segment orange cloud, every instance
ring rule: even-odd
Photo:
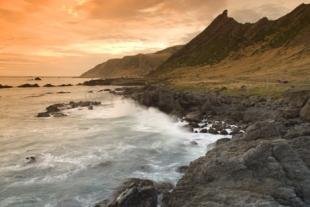
[[[256,1],[228,0],[98,0],[0,0],[0,75],[28,75],[32,74],[45,75],[77,75],[89,68],[109,58],[138,53],[155,51],[171,45],[185,43],[205,28],[210,21],[221,11],[228,8],[237,19],[243,21],[253,21],[263,15],[275,18],[282,15],[305,0],[276,0],[271,4],[268,0]]]

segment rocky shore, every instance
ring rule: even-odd
[[[188,167],[184,167],[184,175],[178,182],[173,190],[162,192],[151,186],[154,193],[145,193],[144,188],[128,187],[126,191],[117,192],[113,199],[97,206],[130,207],[142,206],[147,207],[155,207],[159,204],[164,207],[199,207],[203,206],[210,207],[219,207],[230,206],[234,207],[255,206],[290,206],[303,207],[310,206],[310,99],[310,90],[294,91],[288,91],[281,97],[276,98],[240,95],[236,96],[228,96],[218,92],[195,93],[191,92],[182,92],[159,86],[147,86],[139,88],[126,88],[116,93],[135,100],[146,107],[155,107],[166,113],[186,119],[189,123],[189,127],[194,130],[197,125],[204,121],[212,125],[216,122],[227,124],[216,129],[217,133],[221,133],[222,129],[229,125],[234,125],[239,128],[232,133],[232,139],[221,139],[216,142],[214,148],[206,153],[206,155],[192,162]],[[134,202],[117,202],[121,195],[122,201],[126,201],[134,198]],[[135,180],[131,186],[137,186],[142,180]]]

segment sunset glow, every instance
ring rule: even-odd
[[[259,2],[255,1],[227,0],[214,1],[208,0],[115,0],[111,1],[103,0],[0,0],[0,75],[78,75],[97,64],[113,57],[120,57],[127,55],[154,51],[178,44],[184,44],[205,28],[215,16],[224,9],[228,9],[231,16],[242,22],[255,21],[264,15],[272,19],[283,15],[301,3],[310,1],[290,0],[277,0],[272,2],[265,0]]]

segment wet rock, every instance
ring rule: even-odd
[[[59,94],[68,94],[72,92],[63,91],[60,91],[56,93]]]
[[[61,117],[68,116],[62,112],[64,110],[81,107],[86,107],[90,110],[93,110],[93,107],[101,104],[101,102],[93,101],[87,101],[73,102],[73,101],[66,104],[65,103],[55,104],[51,105],[46,108],[46,112],[42,112],[37,114],[37,117],[51,117],[49,116],[57,117]]]
[[[74,85],[71,84],[62,84],[57,87],[70,87]]]
[[[310,122],[310,98],[302,108],[300,111],[300,117],[304,120]]]
[[[185,173],[188,168],[188,166],[182,166],[178,167],[176,171],[183,174],[184,173]]]
[[[4,85],[0,84],[0,89],[11,88],[12,88],[12,86]]]
[[[55,87],[55,85],[50,84],[46,84],[42,87]]]
[[[208,133],[208,129],[204,128],[200,130],[200,133]]]
[[[36,157],[34,156],[30,156],[25,158],[27,164],[30,164],[36,162]]]
[[[199,144],[195,141],[191,141],[190,144],[196,146]]]
[[[159,195],[168,191],[169,185],[158,184],[150,180],[145,180],[133,178],[125,182],[117,191],[113,197],[112,201],[107,203],[95,205],[101,207],[157,207]]]
[[[22,88],[35,87],[39,87],[39,85],[37,84],[31,84],[27,83],[25,84],[20,85],[17,87]]]
[[[199,111],[196,111],[188,113],[185,117],[185,120],[189,122],[193,122],[197,123],[201,121],[202,117],[201,113]]]
[[[220,132],[221,135],[228,135],[228,131],[227,133],[226,129],[222,129]]]
[[[215,144],[216,146],[221,144],[229,142],[231,139],[227,138],[224,138],[217,140]]]
[[[208,130],[208,133],[213,134],[219,134],[217,130],[218,129],[216,129],[212,127]]]

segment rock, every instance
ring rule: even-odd
[[[68,94],[72,92],[60,91],[56,93],[59,94]]]
[[[205,128],[204,128],[200,130],[200,133],[208,133],[208,130]]]
[[[36,157],[34,156],[30,156],[25,158],[28,165],[29,164],[36,162]]]
[[[213,134],[218,134],[218,132],[215,128],[211,127],[208,131],[208,133]]]
[[[232,127],[230,134],[231,135],[235,135],[240,133],[240,129],[237,127]]]
[[[0,84],[0,89],[11,88],[12,88],[12,86],[4,85]]]
[[[62,84],[57,87],[70,87],[74,85],[71,84]]]
[[[232,139],[227,138],[224,138],[217,140],[215,144],[217,147],[217,145],[221,145],[222,144],[230,141]]]
[[[310,99],[308,99],[308,100],[305,105],[304,105],[300,111],[300,117],[304,120],[310,122]]]
[[[201,113],[199,111],[196,111],[188,113],[185,117],[185,120],[189,122],[195,122],[197,123],[201,121],[202,117]]]
[[[158,190],[154,182],[150,180],[134,179],[135,178],[131,179],[130,179],[124,183],[116,193],[113,199],[107,206],[110,207],[157,207],[158,201],[158,196],[160,192]]]
[[[46,108],[46,112],[44,112],[38,113],[37,117],[51,117],[49,116],[57,117],[61,117],[68,116],[60,111],[75,108],[82,107],[86,107],[90,110],[93,110],[93,106],[96,106],[101,104],[101,102],[93,101],[81,101],[79,102],[70,102],[66,104],[65,103],[55,104],[51,105]]]
[[[55,87],[55,85],[50,84],[46,84],[42,87]]]
[[[197,146],[199,144],[195,141],[191,141],[190,144],[193,145]]]
[[[89,91],[87,92],[89,93],[93,93],[93,91],[91,90]]]
[[[221,135],[228,135],[228,132],[224,129],[223,128],[220,132]]]
[[[244,137],[246,139],[250,139],[252,140],[260,138],[265,138],[278,137],[284,135],[285,129],[285,128],[282,123],[280,123],[273,121],[259,121],[261,122],[257,122],[254,124],[249,126],[246,130]]]
[[[48,112],[40,112],[42,113],[38,113],[37,116],[38,117],[50,117],[50,113]]]
[[[34,80],[36,81],[40,81],[43,80],[39,77],[35,77]]]
[[[176,171],[183,174],[184,173],[185,173],[188,168],[188,166],[182,166],[178,167]]]
[[[37,84],[31,84],[27,83],[25,84],[20,85],[17,87],[22,88],[35,87],[39,87],[39,85]]]
[[[53,113],[53,117],[59,117],[57,118],[62,117],[68,116],[66,114],[59,112],[55,112],[57,113]]]

